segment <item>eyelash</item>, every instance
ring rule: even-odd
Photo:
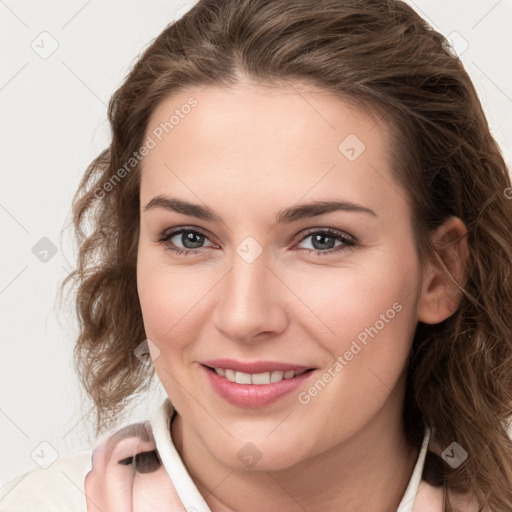
[[[332,249],[321,251],[313,249],[299,249],[312,253],[312,252],[322,256],[339,252],[339,251],[352,248],[358,245],[357,240],[352,237],[345,236],[342,232],[328,228],[318,229],[319,228],[314,228],[309,231],[300,239],[298,243],[302,242],[306,239],[313,235],[319,234],[340,240],[343,244]],[[192,233],[201,235],[207,238],[207,235],[200,230],[188,228],[176,228],[170,231],[166,230],[161,233],[155,241],[160,244],[164,245],[175,235],[183,233]],[[173,252],[178,255],[186,255],[200,253],[201,249],[185,249],[174,246],[168,245],[164,248]]]

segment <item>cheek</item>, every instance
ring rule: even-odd
[[[324,448],[340,439],[352,435],[382,408],[396,388],[407,361],[416,323],[413,293],[407,296],[401,283],[396,276],[390,282],[376,293],[367,293],[372,289],[361,286],[359,291],[330,307],[331,316],[324,316],[336,334],[316,338],[317,342],[332,358],[318,375],[318,379],[302,391],[298,398],[304,417],[304,436],[312,424],[321,425],[325,436],[321,443]],[[327,309],[322,309],[321,314],[326,315]]]
[[[332,269],[328,272],[318,272],[314,275],[309,274],[302,279],[296,274],[294,278],[294,290],[309,310],[306,315],[296,317],[298,321],[318,339],[322,339],[329,344],[331,353],[343,349],[347,341],[358,338],[363,341],[370,336],[368,330],[374,333],[376,329],[379,333],[392,330],[402,330],[409,324],[403,318],[413,314],[413,308],[408,307],[415,298],[414,287],[409,285],[418,278],[414,267],[397,269],[383,261],[379,264],[352,269]]]
[[[141,307],[146,335],[158,348],[165,359],[165,354],[186,350],[190,343],[191,336],[196,338],[194,330],[200,327],[203,320],[201,314],[202,301],[212,285],[205,282],[205,276],[193,266],[173,266],[162,263],[162,257],[157,261],[152,261],[144,258],[144,251],[140,251],[137,269],[137,283],[139,299]]]
[[[186,312],[190,309],[186,295],[186,289],[182,289],[178,272],[174,272],[169,268],[162,268],[162,263],[148,264],[143,260],[139,259],[137,270],[138,291],[146,336],[150,340],[149,347],[155,371],[167,394],[171,397],[175,408],[177,399],[180,395],[180,388],[172,376],[180,375],[182,355],[187,348],[190,332],[187,328],[187,319]],[[172,278],[174,273],[177,278]]]
[[[302,329],[308,331],[310,337],[330,355],[331,359],[326,362],[325,378],[329,383],[324,387],[321,383],[310,392],[305,389],[304,402],[314,402],[311,409],[326,421],[323,415],[325,410],[338,411],[330,414],[334,432],[344,413],[348,411],[361,421],[365,421],[364,415],[380,408],[397,382],[405,366],[410,350],[417,320],[417,311],[419,267],[412,248],[402,248],[402,255],[384,252],[367,264],[351,269],[342,269],[328,276],[316,275],[317,279],[301,283],[301,292],[308,300],[308,305],[316,315],[300,319]],[[364,402],[369,409],[359,408]],[[323,409],[327,402],[330,406]],[[321,319],[320,325],[316,316]]]

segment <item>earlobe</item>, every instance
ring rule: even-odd
[[[459,286],[463,286],[467,278],[466,268],[469,254],[467,239],[468,231],[462,220],[457,217],[450,217],[433,234],[432,239],[436,252],[435,261],[431,261],[425,269],[418,306],[418,320],[424,323],[431,324],[439,323],[452,315],[458,308],[462,294],[450,276],[445,272],[448,271],[452,274]]]

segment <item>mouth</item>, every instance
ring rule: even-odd
[[[212,389],[222,398],[228,402],[239,407],[255,408],[270,405],[296,390],[312,375],[317,368],[277,362],[259,362],[245,363],[232,360],[223,359],[204,362],[200,365]]]
[[[239,384],[250,385],[266,385],[280,382],[284,380],[289,380],[314,370],[313,368],[296,370],[277,370],[258,373],[246,373],[228,368],[214,367],[216,368],[203,365],[209,370],[215,373],[219,376],[226,379],[231,382]]]

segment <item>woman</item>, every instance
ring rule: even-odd
[[[256,510],[447,511],[512,511],[512,446],[507,430],[512,405],[512,210],[510,178],[469,77],[444,40],[407,5],[395,0],[299,1],[201,1],[149,46],[109,103],[112,143],[88,168],[74,201],[74,220],[80,245],[78,270],[67,280],[78,280],[77,306],[82,329],[75,349],[82,380],[97,409],[97,433],[104,432],[91,452],[55,463],[53,471],[32,473],[23,493],[11,487],[3,502],[14,511],[19,504],[91,511],[129,510],[250,511]],[[169,397],[149,422],[112,428],[127,398],[148,386],[154,370]],[[75,485],[73,497],[58,494],[71,480]]]

